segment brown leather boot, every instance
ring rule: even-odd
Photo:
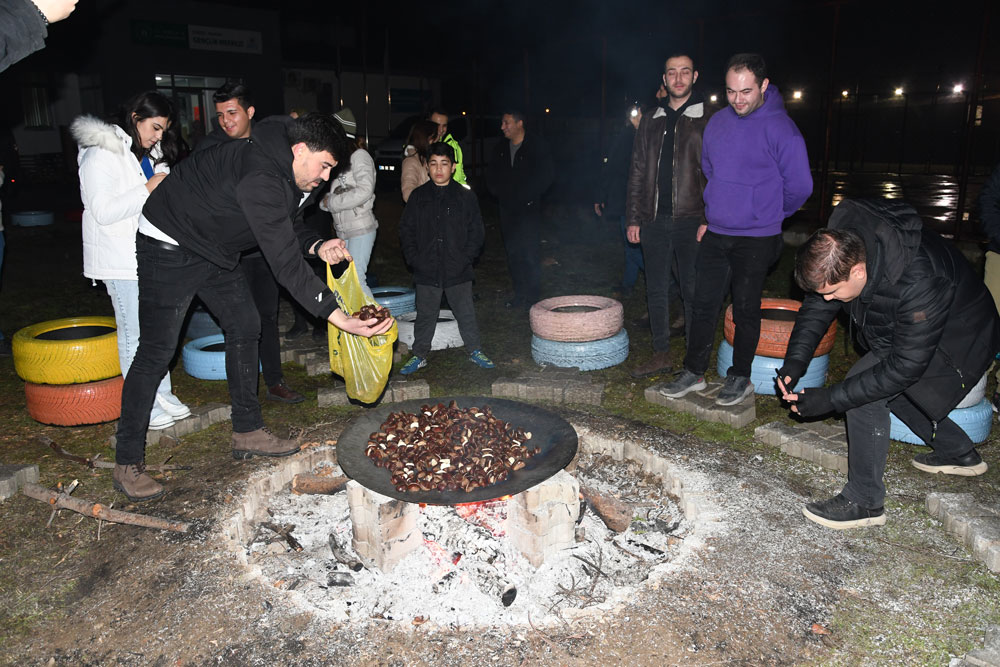
[[[268,387],[266,391],[266,396],[268,400],[277,401],[292,404],[303,402],[305,398],[302,394],[290,388],[283,379],[275,385]]]
[[[252,432],[242,433],[234,432],[232,438],[232,457],[239,460],[250,458],[254,455],[276,457],[284,457],[295,453],[300,450],[300,445],[293,440],[280,439],[273,435],[265,426]]]
[[[630,375],[634,378],[641,378],[651,376],[657,374],[663,374],[671,372],[673,368],[671,361],[671,356],[669,351],[656,351],[648,362],[636,366],[630,371]]]
[[[144,463],[126,465],[116,464],[113,473],[113,485],[115,489],[125,494],[131,501],[136,502],[150,500],[164,495],[165,491],[162,486],[145,473],[145,467]]]

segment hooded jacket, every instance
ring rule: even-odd
[[[327,318],[336,307],[332,293],[303,260],[316,242],[326,240],[303,224],[301,210],[306,198],[295,182],[287,128],[293,121],[290,117],[274,116],[257,123],[250,138],[231,141],[199,151],[177,165],[170,176],[155,189],[143,209],[145,218],[187,250],[224,269],[231,270],[237,266],[241,252],[259,246],[277,280],[313,315]]]
[[[146,186],[147,180],[138,161],[131,150],[132,138],[118,125],[108,123],[92,116],[81,116],[72,123],[70,130],[79,147],[78,158],[81,199],[84,205],[82,224],[84,276],[92,279],[113,280],[137,280],[135,248],[135,237],[140,213],[149,196]],[[154,167],[154,172],[165,173],[170,169],[161,162]],[[150,157],[155,162],[160,154],[159,143],[151,151]]]
[[[473,262],[479,254],[484,242],[485,232],[477,198],[474,192],[452,180],[445,187],[429,182],[414,190],[400,220],[400,239],[404,257],[414,271],[415,284],[445,288],[473,280]]]
[[[330,190],[320,202],[320,208],[330,213],[338,237],[345,240],[377,231],[378,224],[373,212],[375,197],[376,171],[371,155],[364,148],[358,148],[351,153],[349,169],[342,170],[331,184]]]
[[[913,208],[904,203],[884,200],[845,200],[838,205],[829,221],[829,228],[855,231],[863,240],[866,251],[867,282],[858,297],[849,302],[827,301],[814,292],[805,297],[789,341],[784,369],[802,373],[823,334],[841,307],[847,312],[860,344],[880,359],[879,364],[830,387],[830,400],[839,412],[903,393],[931,419],[939,422],[958,404],[990,366],[1000,346],[1000,321],[992,298],[961,252],[934,232],[927,230]]]
[[[763,105],[742,118],[729,106],[712,116],[704,132],[702,164],[707,183],[704,193],[705,213],[709,230],[722,235],[762,237],[780,234],[783,220],[791,216],[805,203],[812,191],[813,184],[804,139],[795,124],[786,113],[780,93],[772,83],[765,91]]]
[[[707,124],[718,109],[697,97],[683,111],[676,122],[672,151],[673,169],[672,189],[670,195],[674,217],[704,217],[705,207],[703,197],[706,181],[702,168],[703,136]],[[631,161],[627,185],[627,224],[635,226],[650,224],[655,220],[660,197],[668,194],[659,192],[659,167],[668,115],[660,106],[654,112],[642,117],[631,152]]]

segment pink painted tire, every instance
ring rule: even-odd
[[[623,328],[623,308],[621,303],[611,298],[592,295],[573,295],[545,299],[533,305],[530,310],[529,315],[531,330],[538,337],[547,340],[565,342],[586,342],[605,339],[615,335]]]

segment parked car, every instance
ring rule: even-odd
[[[403,153],[411,128],[422,116],[415,115],[407,118],[390,131],[388,137],[377,144],[373,152],[373,157],[379,177],[385,176],[398,177],[403,157]]]

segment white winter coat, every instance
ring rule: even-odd
[[[79,147],[78,160],[81,195],[84,206],[82,222],[84,276],[92,279],[137,280],[135,249],[135,238],[140,213],[149,194],[146,187],[147,180],[139,162],[131,151],[131,137],[117,125],[107,123],[91,116],[81,116],[71,124],[71,132]],[[153,171],[166,174],[170,169],[164,164],[158,164]],[[150,156],[154,161],[160,155],[157,143]]]
[[[320,208],[331,213],[337,236],[343,240],[373,232],[379,227],[373,212],[375,196],[376,169],[371,156],[366,150],[359,148],[350,155],[350,168],[342,172],[331,185],[330,191],[321,202]]]

